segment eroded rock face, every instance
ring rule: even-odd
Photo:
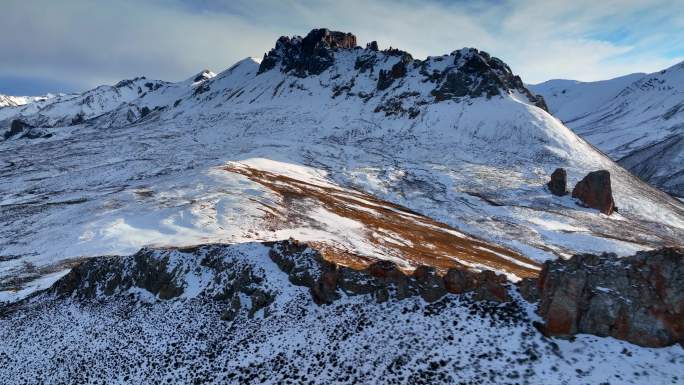
[[[304,77],[310,74],[319,75],[334,63],[334,49],[354,49],[357,44],[356,37],[352,34],[324,29],[315,29],[308,33],[306,37],[295,36],[291,38],[284,35],[277,40],[275,48],[265,54],[258,71],[259,74],[274,68],[279,64],[282,72],[292,72],[295,76]]]
[[[552,194],[559,196],[563,196],[567,194],[567,174],[564,168],[558,168],[551,174],[551,178],[547,185]]]
[[[203,298],[227,303],[227,308],[221,318],[231,320],[241,307],[241,298],[249,298],[246,311],[251,318],[259,310],[268,308],[275,296],[264,285],[264,279],[254,272],[250,264],[228,258],[224,255],[231,245],[205,245],[196,247],[152,249],[144,248],[132,256],[122,257],[100,257],[87,260],[74,267],[68,274],[56,282],[49,290],[58,297],[73,297],[85,300],[98,300],[105,296],[132,296],[139,292],[147,292],[151,296],[163,300],[170,300],[182,296]],[[194,289],[197,271],[204,271],[212,275],[213,280],[204,287]]]
[[[431,79],[440,85],[431,92],[437,101],[462,98],[467,96],[475,98],[484,96],[490,98],[501,94],[502,90],[507,91],[515,90],[526,95],[530,101],[538,107],[549,111],[542,96],[532,94],[524,85],[520,77],[513,74],[509,66],[499,59],[491,56],[486,52],[471,48],[465,48],[454,53],[454,65],[440,74],[427,74]]]
[[[444,277],[445,289],[451,293],[457,294],[473,292],[473,298],[477,300],[484,300],[498,302],[505,302],[510,300],[507,288],[507,281],[506,277],[502,275],[498,275],[492,271],[487,270],[479,272],[475,272],[462,269],[449,269],[447,273]]]
[[[597,170],[589,173],[576,185],[572,192],[572,197],[580,199],[585,206],[597,209],[608,216],[615,211],[615,205],[612,194],[610,175],[609,171],[605,170]]]
[[[684,342],[684,250],[665,247],[659,250],[639,252],[632,256],[620,258],[613,254],[592,255],[588,254],[577,255],[568,260],[549,261],[545,263],[539,281],[541,296],[539,312],[545,322],[542,330],[549,335],[566,337],[581,333],[618,338],[641,346],[662,347]]]
[[[250,317],[262,309],[266,317],[279,292],[272,289],[263,270],[244,260],[244,256],[232,245],[213,244],[186,248],[143,249],[129,257],[102,257],[89,259],[76,266],[48,290],[59,298],[73,298],[98,301],[111,296],[133,298],[141,294],[154,300],[173,300],[179,297],[218,302],[225,306],[220,318],[230,322],[243,311]],[[320,253],[306,244],[291,240],[263,243],[269,258],[287,277],[291,284],[308,288],[313,301],[318,305],[332,304],[342,296],[369,295],[377,302],[382,302],[420,296],[427,302],[437,302],[449,292],[459,294],[469,293],[473,300],[500,303],[510,301],[506,278],[490,271],[476,272],[452,269],[445,277],[434,267],[420,266],[412,273],[405,273],[390,261],[376,261],[363,270],[355,270],[326,261]],[[463,286],[456,290],[457,281]]]

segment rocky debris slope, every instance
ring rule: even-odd
[[[391,263],[376,264],[363,273],[336,269],[324,262],[316,251],[292,240],[265,244],[207,245],[188,248],[144,249],[132,256],[95,258],[80,265],[49,290],[0,309],[0,382],[10,384],[57,382],[77,384],[113,381],[128,384],[173,383],[241,384],[260,383],[324,384],[328,383],[449,384],[460,381],[473,384],[520,383],[574,384],[611,382],[634,383],[665,381],[676,383],[684,380],[678,370],[684,363],[684,355],[676,348],[649,350],[613,340],[580,335],[574,342],[547,339],[532,326],[533,315],[514,289],[508,287],[506,303],[476,297],[479,286],[499,287],[490,274],[452,270],[442,279],[429,268],[420,268],[411,276],[404,276]],[[330,304],[318,306],[311,300],[332,293],[333,282],[336,289]],[[443,291],[466,292],[473,287],[475,291],[456,296]]]
[[[684,250],[668,248],[638,252],[633,256],[620,258],[613,254],[605,253],[601,255],[581,254],[567,260],[546,261],[539,279],[540,301],[539,312],[545,322],[543,329],[546,334],[554,336],[568,336],[585,333],[622,339],[641,346],[660,347],[679,343],[684,345]]]
[[[606,170],[599,170],[588,173],[582,180],[577,183],[572,192],[572,197],[577,198],[588,207],[598,209],[604,214],[611,215],[616,209],[612,193],[610,172]]]

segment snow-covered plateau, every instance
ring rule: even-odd
[[[503,61],[470,47],[418,61],[401,50],[356,47],[356,38],[322,38],[313,31],[305,38],[281,38],[262,60],[247,58],[217,74],[206,70],[178,83],[136,78],[84,92],[0,108],[0,180],[0,303],[0,374],[7,383],[100,383],[367,383],[684,383],[684,353],[680,346],[652,350],[609,338],[579,335],[574,341],[549,339],[534,329],[534,307],[517,296],[509,304],[493,305],[450,294],[431,305],[416,297],[378,303],[367,296],[345,296],[331,305],[318,306],[270,260],[267,242],[294,239],[314,246],[328,262],[358,270],[378,260],[391,261],[406,273],[424,264],[442,271],[457,266],[502,273],[513,283],[539,274],[542,262],[583,252],[631,255],[634,251],[681,245],[684,238],[684,204],[632,175],[545,110],[544,101],[533,95]],[[276,295],[269,312],[246,312],[229,321],[220,319],[226,304],[207,291],[217,273],[203,265],[204,252],[170,252],[186,274],[182,279],[183,295],[166,300],[142,287],[129,287],[114,295],[60,296],[51,284],[64,285],[70,269],[97,256],[117,256],[126,262],[143,246],[157,255],[181,246],[229,244],[215,252],[234,266],[246,265]],[[618,211],[608,217],[568,196],[556,197],[545,187],[551,173],[560,166],[567,170],[570,188],[592,170],[609,170]],[[252,305],[254,290],[249,289],[238,306]]]

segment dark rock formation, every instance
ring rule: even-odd
[[[433,302],[438,300],[444,296],[447,293],[444,280],[438,273],[434,267],[424,266],[420,266],[413,272],[413,278],[416,280],[421,297],[428,302]]]
[[[401,299],[419,295],[428,302],[437,301],[449,292],[457,294],[472,293],[473,299],[496,302],[505,302],[510,300],[508,293],[506,278],[491,271],[473,272],[466,269],[450,269],[443,278],[435,268],[427,266],[420,266],[411,274],[404,273],[393,262],[384,260],[374,262],[363,270],[355,270],[326,262],[319,253],[295,241],[277,242],[270,253],[271,259],[275,261],[282,270],[288,273],[290,281],[297,285],[309,287],[314,301],[319,304],[331,304],[339,297],[339,290],[347,295],[372,295],[379,303],[392,299]]]
[[[9,130],[4,133],[4,138],[7,139],[12,138],[10,137],[16,136],[22,133],[26,130],[32,128],[32,126],[22,120],[16,119],[11,122]]]
[[[222,320],[233,321],[244,309],[250,318],[262,308],[266,317],[269,312],[269,307],[277,295],[269,289],[265,277],[255,272],[253,265],[232,257],[231,245],[214,244],[184,248],[143,249],[129,257],[102,257],[89,259],[77,265],[49,289],[49,293],[61,298],[75,298],[85,301],[92,300],[99,301],[105,296],[133,297],[142,289],[160,300],[171,300],[184,295],[203,300],[218,301],[225,306],[220,316]],[[349,295],[368,295],[378,302],[420,296],[427,302],[439,301],[448,293],[469,294],[474,301],[509,302],[506,278],[490,271],[476,272],[451,269],[444,278],[436,268],[421,265],[412,273],[405,273],[390,261],[376,261],[363,270],[355,270],[326,261],[318,251],[294,240],[263,243],[270,248],[269,257],[287,276],[292,284],[308,288],[314,302],[320,305],[331,304],[340,298],[342,293]],[[187,280],[201,269],[209,272],[213,278],[204,286],[197,288]],[[240,302],[245,296],[249,297],[248,305]]]
[[[572,192],[572,197],[580,199],[585,206],[597,209],[608,216],[615,211],[615,206],[612,194],[610,175],[609,171],[605,170],[597,170],[589,173],[576,185]]]
[[[444,278],[445,289],[451,293],[458,294],[473,292],[473,298],[477,300],[484,300],[498,302],[504,302],[510,299],[508,294],[506,277],[487,270],[480,272],[475,272],[463,269],[449,269]]]
[[[9,129],[2,135],[5,140],[12,138],[22,138],[31,139],[44,138],[48,138],[53,135],[35,127],[35,126],[28,123],[19,119],[15,119],[11,121]]]
[[[559,196],[563,196],[567,194],[567,174],[564,168],[558,168],[551,174],[551,178],[547,185],[552,194]]]
[[[542,329],[548,335],[566,337],[581,333],[618,338],[641,346],[661,347],[684,342],[684,250],[668,248],[658,250],[638,252],[633,256],[620,258],[613,254],[592,255],[588,254],[577,255],[568,260],[549,261],[545,263],[539,281],[541,296],[539,312],[545,322]]]
[[[196,247],[152,249],[144,248],[132,256],[124,257],[102,257],[89,259],[75,266],[69,273],[54,284],[49,291],[59,297],[74,297],[83,300],[98,300],[102,296],[130,296],[135,289],[143,289],[162,301],[176,298],[185,293],[188,287],[185,277],[196,267],[191,264],[185,264],[181,261],[171,261],[176,257],[190,254],[200,259],[199,265],[212,271],[215,283],[200,293],[194,293],[204,298],[228,303],[228,307],[221,317],[228,320],[233,319],[240,308],[240,294],[249,297],[251,305],[247,310],[248,317],[252,317],[259,310],[266,309],[274,299],[274,295],[262,287],[263,279],[254,274],[251,267],[225,258],[222,254],[230,245],[205,245]]]
[[[319,75],[334,63],[334,49],[354,49],[357,43],[356,38],[353,34],[323,29],[313,29],[304,39],[298,36],[290,37],[282,36],[277,40],[275,48],[265,55],[256,74],[260,74],[274,68],[279,64],[282,72],[292,72],[295,76],[304,77],[310,74]]]
[[[502,90],[507,91],[517,91],[526,95],[536,106],[549,111],[542,97],[534,95],[525,87],[520,77],[513,74],[509,66],[496,57],[491,57],[488,53],[472,48],[467,48],[456,52],[453,66],[448,68],[440,75],[439,86],[431,92],[437,101],[462,98],[467,96],[475,98],[485,96],[489,98],[500,95]],[[430,74],[430,80],[435,74]]]
[[[406,76],[407,70],[407,65],[413,60],[410,54],[405,53],[401,55],[401,57],[399,61],[393,65],[389,71],[380,70],[377,84],[377,90],[384,90],[390,87],[395,80]]]

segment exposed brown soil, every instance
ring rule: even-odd
[[[406,261],[409,270],[421,265],[437,267],[443,274],[448,268],[464,268],[471,264],[481,268],[510,273],[522,278],[538,276],[540,264],[504,247],[492,244],[465,234],[447,225],[390,202],[384,201],[363,192],[326,185],[320,185],[287,176],[242,165],[230,165],[225,167],[226,171],[240,174],[278,194],[282,199],[282,208],[268,207],[270,228],[286,228],[306,223],[316,225],[306,212],[317,205],[339,216],[356,221],[364,226],[367,241],[388,256]],[[331,242],[309,242],[318,248],[326,259],[336,264],[361,269],[378,259],[367,255],[359,255],[338,244]]]

